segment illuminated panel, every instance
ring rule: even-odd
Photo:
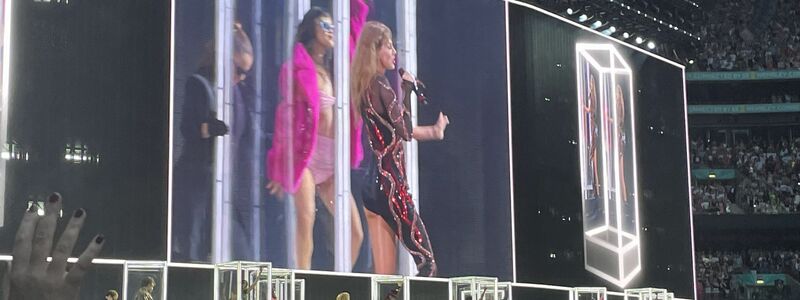
[[[9,101],[10,64],[11,44],[11,10],[13,2],[3,0],[0,5],[0,21],[3,24],[0,30],[2,44],[0,44],[0,66],[1,71],[0,78],[0,228],[5,227],[5,193],[7,160],[13,157],[11,149],[7,149],[9,142],[8,135]],[[25,160],[29,159],[26,153]]]
[[[591,44],[577,43],[576,48],[576,65],[579,103],[578,108],[581,180],[584,233],[584,254],[586,270],[620,287],[624,287],[641,272],[641,259],[638,205],[634,121],[633,83],[631,68],[612,44]]]

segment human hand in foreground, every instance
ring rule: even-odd
[[[9,300],[78,300],[82,280],[93,260],[99,254],[104,242],[104,235],[96,235],[83,252],[76,263],[67,269],[67,259],[73,250],[87,214],[83,209],[79,209],[74,212],[66,228],[53,249],[54,234],[62,205],[62,198],[58,193],[54,193],[48,199],[44,206],[45,216],[38,216],[38,208],[35,204],[25,213],[16,235],[12,252],[13,260],[9,280]],[[52,252],[52,261],[47,263],[47,257]]]

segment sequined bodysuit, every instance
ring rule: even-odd
[[[377,162],[378,172],[376,180],[380,189],[376,196],[379,203],[371,205],[365,203],[368,209],[382,216],[385,221],[391,226],[395,234],[402,242],[412,256],[419,271],[418,276],[435,276],[437,269],[432,248],[426,229],[416,209],[409,190],[405,174],[403,141],[409,141],[412,137],[412,128],[410,111],[405,110],[408,106],[410,86],[404,84],[403,88],[405,97],[404,101],[400,100],[394,92],[385,76],[380,75],[372,80],[360,109],[367,131],[371,148]]]

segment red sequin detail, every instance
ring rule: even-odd
[[[436,272],[436,266],[432,249],[424,225],[416,212],[414,203],[406,182],[403,148],[403,142],[395,131],[390,120],[380,115],[374,108],[371,100],[368,95],[362,110],[370,138],[370,144],[379,164],[379,182],[382,191],[389,202],[389,206],[396,223],[396,236],[401,239],[415,261],[420,272],[419,276],[434,276]],[[388,132],[390,136],[384,136],[383,132]]]

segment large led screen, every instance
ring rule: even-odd
[[[693,298],[692,234],[689,197],[683,68],[664,59],[529,6],[510,4],[508,14],[509,33],[513,167],[513,190],[515,210],[516,269],[517,281],[576,286],[605,286],[612,290],[645,287],[665,288],[684,298]]]
[[[356,0],[270,1],[238,0],[225,25],[221,25],[215,1],[175,1],[175,43],[172,140],[170,261],[207,263],[230,260],[271,261],[274,266],[298,269],[446,277],[484,274],[510,280],[512,276],[506,75],[504,39],[504,3],[480,1],[402,2],[390,0]],[[337,17],[338,4],[349,3],[347,27]],[[482,18],[486,24],[474,30],[462,31],[463,24]],[[348,69],[350,86],[341,85],[342,69]],[[403,74],[416,76],[417,85],[410,86]],[[343,233],[336,230],[339,219],[348,227]],[[349,202],[350,208],[339,210],[340,201]],[[346,53],[350,61],[344,66],[340,54]],[[441,19],[440,11],[451,11],[449,18]]]
[[[79,244],[84,245],[96,234],[104,234],[107,239],[101,257],[156,260],[166,259],[166,230],[169,97],[169,3],[164,1],[85,0],[81,1],[5,1],[6,33],[2,51],[6,54],[2,113],[0,117],[0,144],[0,203],[3,213],[0,219],[0,253],[11,254],[13,240],[24,211],[32,206],[44,215],[44,204],[52,192],[59,192],[64,202],[60,226],[65,226],[72,213],[82,207],[88,215]]]

